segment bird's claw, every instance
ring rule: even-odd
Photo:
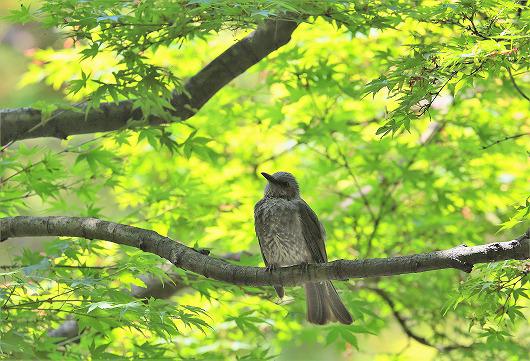
[[[269,272],[272,273],[272,271],[277,269],[279,267],[275,264],[270,264],[268,265],[267,265],[265,270],[267,271],[265,272]]]

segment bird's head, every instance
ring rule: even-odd
[[[299,197],[299,187],[297,182],[295,178],[291,173],[285,172],[277,172],[271,175],[262,171],[262,176],[266,178],[268,182],[265,188],[264,194],[266,197],[277,198],[283,198],[290,199]]]

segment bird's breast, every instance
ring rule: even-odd
[[[301,221],[297,206],[293,202],[281,198],[263,199],[256,206],[255,213],[256,231],[260,240],[262,251],[265,258],[269,263],[273,263],[282,266],[288,266],[298,264],[305,262],[311,262],[312,258],[303,236]]]

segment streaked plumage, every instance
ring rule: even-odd
[[[306,263],[322,263],[327,262],[327,256],[325,248],[325,230],[316,215],[306,202],[300,197],[298,185],[293,175],[286,172],[277,172],[272,175],[262,173],[268,182],[265,188],[264,196],[255,206],[254,211],[256,232],[260,245],[265,264],[269,269]],[[346,324],[350,324],[352,319],[349,313],[342,303],[336,291],[331,282],[305,283],[307,306],[307,317],[310,322],[318,324],[324,324],[334,319]],[[283,286],[274,286],[280,298],[284,295]]]

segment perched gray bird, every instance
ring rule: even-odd
[[[273,174],[261,173],[268,181],[264,192],[264,196],[254,207],[255,227],[265,265],[269,271],[278,267],[312,263],[327,263],[327,256],[325,246],[325,230],[314,212],[300,196],[298,183],[292,174],[285,172],[278,172]],[[341,301],[336,290],[330,281],[305,283],[307,310],[307,318],[310,323],[321,324],[336,320],[344,324],[352,324],[352,317]],[[282,286],[274,286],[279,298],[283,297],[284,291]]]

